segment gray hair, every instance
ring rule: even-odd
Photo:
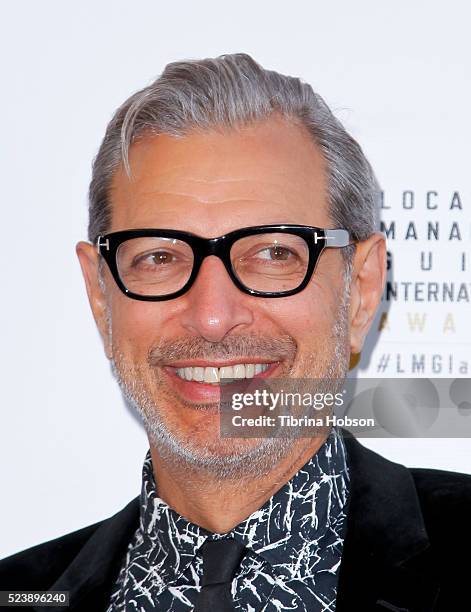
[[[88,238],[94,243],[99,235],[107,232],[111,223],[110,188],[113,175],[121,164],[129,174],[128,152],[132,142],[149,134],[165,134],[182,137],[196,130],[235,128],[268,118],[274,112],[306,127],[328,164],[328,196],[329,214],[335,226],[347,229],[353,240],[365,240],[375,231],[378,221],[377,199],[379,187],[371,167],[358,143],[351,137],[323,100],[310,86],[299,79],[264,69],[247,54],[238,53],[200,60],[174,62],[167,65],[162,75],[149,85],[128,98],[113,116],[93,164],[92,177],[89,192],[89,215]],[[354,245],[341,249],[350,275]]]

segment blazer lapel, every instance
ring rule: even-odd
[[[347,527],[340,569],[336,612],[350,612],[356,610],[382,612],[432,612],[439,592],[438,577],[434,575],[433,557],[413,479],[408,469],[401,465],[391,462],[363,446],[347,432],[343,431],[347,448],[351,479],[350,497],[347,512]]]
[[[69,605],[65,607],[55,607],[55,610],[68,611],[104,612],[108,607],[111,588],[130,540],[139,523],[139,496],[134,499],[122,510],[101,524],[85,544],[72,562],[64,572],[48,590],[53,591],[69,591]],[[44,611],[43,607],[32,607],[37,612]]]

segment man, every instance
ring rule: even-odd
[[[361,150],[311,87],[297,79],[264,70],[247,55],[236,54],[213,59],[169,64],[160,78],[125,102],[110,123],[94,164],[90,193],[89,241],[78,243],[77,250],[91,306],[108,358],[126,399],[141,414],[151,445],[144,463],[141,495],[111,518],[12,556],[0,563],[0,589],[70,591],[70,610],[91,611],[148,610],[341,611],[453,611],[470,609],[465,590],[465,554],[471,543],[467,512],[471,506],[471,477],[432,470],[406,468],[378,456],[335,428],[322,437],[250,438],[222,437],[220,430],[220,379],[320,379],[328,386],[346,377],[350,356],[360,351],[381,298],[385,277],[385,241],[376,229],[376,179]]]

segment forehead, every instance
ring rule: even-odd
[[[121,167],[113,178],[110,196],[112,211],[112,231],[129,228],[150,227],[179,229],[209,236],[219,235],[240,227],[273,223],[294,223],[323,226],[330,226],[327,205],[327,177],[324,159],[305,128],[283,119],[273,117],[263,122],[236,130],[199,132],[180,138],[167,135],[149,136],[135,142],[129,152],[131,174],[129,178]]]

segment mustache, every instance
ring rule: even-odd
[[[245,357],[254,358],[262,356],[267,356],[276,361],[286,360],[293,361],[297,350],[297,343],[291,336],[287,335],[276,337],[271,337],[255,335],[226,336],[221,342],[210,342],[201,337],[184,337],[171,340],[161,341],[149,350],[147,360],[150,366],[154,367],[173,361],[187,359],[201,359],[212,360],[237,357]]]

